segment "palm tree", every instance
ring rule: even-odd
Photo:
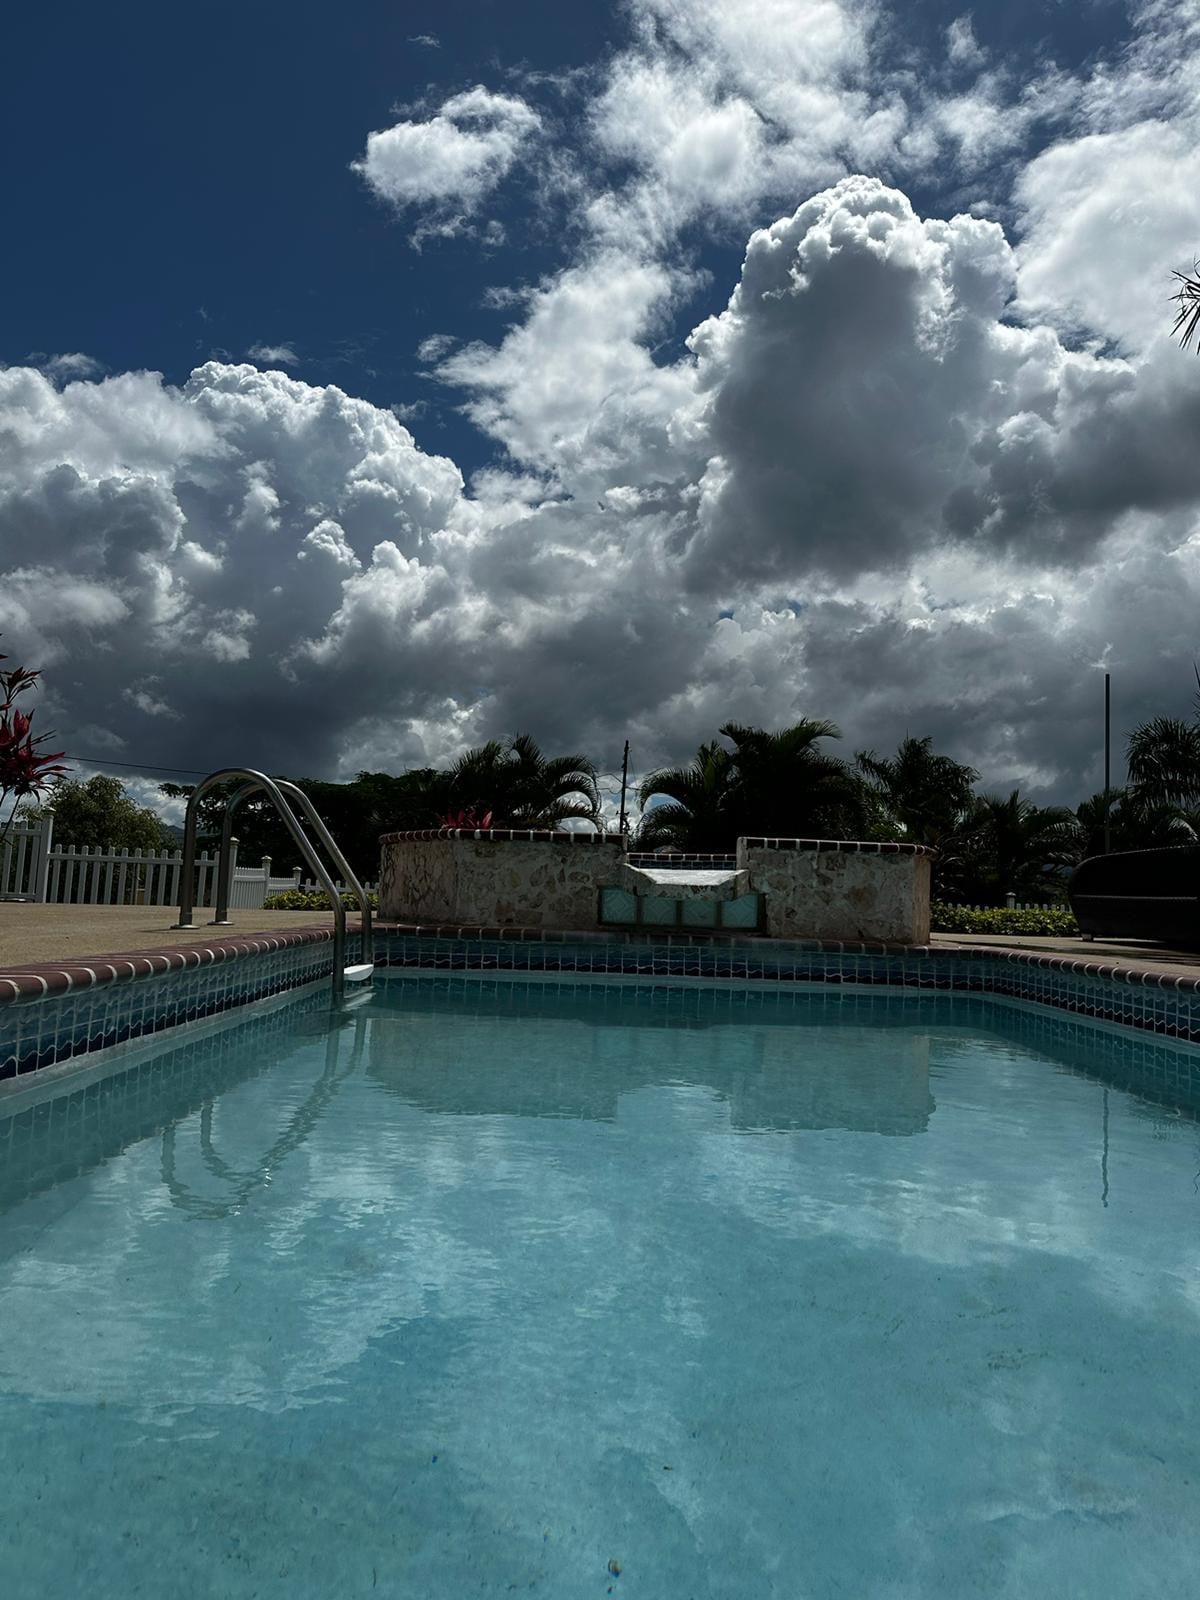
[[[1179,306],[1172,332],[1173,336],[1179,337],[1182,348],[1186,350],[1194,340],[1200,350],[1200,260],[1193,264],[1192,273],[1177,271],[1173,274],[1180,286],[1172,298]]]
[[[903,838],[912,842],[937,846],[957,832],[973,801],[973,786],[980,776],[975,769],[933,751],[932,737],[916,738],[906,736],[893,757],[877,757],[872,750],[857,755],[858,768],[870,779],[885,808],[903,829]]]
[[[1152,800],[1129,789],[1113,789],[1106,795],[1098,793],[1081,803],[1075,811],[1082,838],[1081,852],[1084,857],[1103,854],[1107,845],[1113,852],[1194,844],[1200,839],[1200,810]],[[1109,824],[1107,842],[1104,827],[1106,815]]]
[[[685,767],[660,769],[648,775],[639,788],[639,802],[644,812],[636,834],[637,848],[650,851],[666,846],[683,852],[720,853],[732,848],[729,804],[733,775],[730,753],[714,743],[701,745],[694,760]],[[660,795],[665,802],[647,810],[649,799]]]
[[[861,780],[850,766],[818,748],[819,741],[841,736],[834,723],[807,718],[793,726],[774,732],[728,722],[719,731],[734,747],[731,752],[714,743],[702,745],[692,763],[683,768],[664,769],[649,775],[639,790],[643,809],[653,797],[664,796],[667,803],[645,811],[637,839],[645,849],[666,843],[691,851],[729,851],[742,835],[831,838],[861,836],[867,825],[868,809]]]
[[[568,818],[580,818],[598,824],[601,806],[596,767],[586,756],[574,754],[548,758],[529,734],[521,734],[503,742],[495,740],[465,753],[452,768],[449,787],[451,806],[491,814],[495,826],[552,828]]]
[[[731,798],[739,833],[775,837],[861,837],[866,828],[868,811],[860,778],[848,764],[817,747],[822,740],[841,738],[839,727],[826,719],[805,719],[776,733],[734,723],[723,724],[719,732],[734,744],[735,789]]]
[[[989,796],[978,798],[957,842],[963,857],[963,883],[968,897],[986,904],[998,904],[1009,891],[1021,898],[1051,899],[1065,869],[1079,861],[1083,836],[1077,817],[1066,807],[1040,807],[1022,799],[1016,788],[1007,797]]]
[[[1137,727],[1129,737],[1127,758],[1132,790],[1139,799],[1156,804],[1177,805],[1200,801],[1200,724],[1167,717],[1157,717]]]

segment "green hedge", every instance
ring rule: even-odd
[[[328,911],[332,909],[331,897],[324,891],[299,891],[293,890],[268,896],[264,902],[264,909],[296,911]],[[347,909],[354,911],[359,909],[357,897],[347,892],[342,897]],[[369,891],[368,900],[373,910],[378,910],[378,897],[374,891]]]
[[[931,924],[933,932],[1066,937],[1078,936],[1079,928],[1073,915],[1068,909],[1052,907],[1028,909],[991,908],[979,909],[934,902],[931,908]]]

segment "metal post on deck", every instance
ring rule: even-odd
[[[619,834],[623,840],[627,830],[626,802],[629,756],[629,741],[625,740],[624,747],[622,769],[619,826]]]
[[[229,815],[227,811],[226,824],[222,836],[217,866],[216,891],[214,897],[214,917],[209,921],[210,926],[230,926],[229,912],[235,875],[239,840],[228,830]]]
[[[1104,740],[1104,854],[1110,853],[1111,845],[1110,796],[1111,718],[1111,682],[1110,673],[1106,671],[1104,679],[1104,717],[1105,721]]]
[[[250,785],[245,785],[230,798],[226,807],[222,825],[216,873],[216,891],[214,895],[214,916],[209,922],[210,926],[230,926],[229,912],[238,842],[232,832],[234,816],[238,801],[249,791]]]
[[[196,834],[198,807],[200,797],[198,790],[194,789],[186,807],[184,829],[184,841],[179,879],[179,920],[171,927],[178,930],[192,930],[195,926],[194,921]]]

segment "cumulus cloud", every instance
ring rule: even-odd
[[[767,127],[753,106],[738,94],[726,94],[710,74],[664,57],[632,55],[615,63],[608,85],[592,109],[594,136],[608,160],[632,164],[644,179],[632,194],[611,192],[598,198],[592,208],[592,221],[597,231],[619,241],[635,233],[653,239],[704,212],[738,216],[760,191],[767,159]]]
[[[971,16],[967,14],[953,19],[946,29],[946,42],[947,54],[951,62],[960,67],[970,67],[979,65],[984,58],[985,53],[977,41]]]
[[[646,456],[670,452],[665,426],[680,395],[690,387],[689,374],[656,365],[647,344],[660,326],[678,291],[693,280],[639,256],[613,251],[568,270],[530,298],[526,317],[497,348],[471,344],[441,361],[440,376],[469,390],[468,412],[477,424],[500,439],[515,459],[545,472],[571,478],[580,493],[588,485],[599,494],[614,472],[637,479],[645,473]]]
[[[870,569],[897,567],[953,541],[1055,565],[1089,558],[1126,510],[1186,507],[1200,494],[1200,469],[1186,443],[1200,419],[1200,381],[1172,348],[1145,366],[1069,352],[1049,327],[1017,327],[1003,320],[1017,280],[1013,255],[998,224],[961,215],[948,221],[918,219],[905,197],[873,180],[851,178],[751,239],[741,282],[727,310],[692,334],[699,383],[707,395],[704,428],[712,453],[702,478],[697,531],[686,562],[692,581],[710,586],[718,575],[788,579],[816,573],[843,580]]]
[[[927,731],[988,778],[1070,798],[1097,782],[1098,661],[1115,671],[1119,726],[1164,709],[1186,710],[1200,577],[1200,368],[1160,335],[1170,320],[1154,280],[1197,248],[1185,5],[1144,5],[1123,60],[1021,80],[984,55],[963,17],[927,74],[886,59],[887,21],[876,8],[830,0],[630,0],[633,38],[588,80],[562,263],[532,286],[500,286],[490,300],[514,319],[492,344],[432,334],[417,352],[501,453],[471,484],[404,427],[416,404],[383,409],[276,371],[210,361],[178,389],[145,372],[57,385],[31,365],[0,371],[0,619],[11,647],[48,668],[47,711],[85,747],[190,767],[248,759],[282,769],[335,773],[449,758],[474,740],[520,729],[614,763],[627,736],[642,767],[681,757],[727,717],[774,724],[811,712],[842,721],[851,748]],[[547,118],[525,99],[477,87],[371,137],[359,173],[421,232],[460,230],[528,156],[543,162]],[[920,215],[897,183],[847,172],[848,165],[961,184],[972,171],[1007,174],[1004,185]],[[742,269],[713,282],[695,268],[695,239],[748,238]],[[1053,143],[1020,167],[1031,131],[1053,124]],[[255,359],[278,366],[295,348],[255,346]],[[707,297],[688,339],[680,308]]]
[[[247,353],[249,359],[257,363],[264,363],[270,366],[285,366],[297,364],[299,357],[294,347],[287,343],[273,344],[259,343],[250,347]]]
[[[673,0],[636,0],[636,11],[659,39],[691,61],[716,63],[731,86],[761,102],[772,119],[792,137],[806,136],[827,142],[849,126],[856,109],[862,109],[856,93],[869,93],[867,74],[881,14],[877,4],[851,4],[844,0],[692,0],[681,6]],[[837,130],[818,125],[821,113],[833,113]]]
[[[26,357],[27,364],[34,366],[56,381],[65,382],[82,378],[93,378],[104,372],[104,364],[83,352],[70,352],[48,355],[37,352]]]
[[[416,352],[419,360],[426,363],[438,362],[451,350],[457,341],[453,335],[442,333],[428,336],[419,343]]]
[[[1196,141],[1197,127],[1153,120],[1114,132],[1090,134],[1051,146],[1025,167],[1016,190],[1023,235],[1021,288],[1022,308],[1030,315],[1049,316],[1079,334],[1098,333],[1136,351],[1169,327],[1168,301],[1173,289],[1171,268],[1189,268],[1200,246],[1200,148]]]
[[[1075,83],[1072,124],[1020,171],[1013,189],[1021,238],[1021,309],[1024,315],[1049,317],[1079,338],[1100,337],[1127,351],[1141,351],[1169,325],[1168,306],[1174,268],[1190,267],[1200,244],[1200,15],[1190,0],[1147,0],[1133,8],[1134,32],[1119,60],[1101,59]]]
[[[898,50],[895,20],[881,4],[824,0],[630,0],[634,42],[615,55],[590,109],[589,127],[606,175],[585,209],[590,228],[607,246],[659,248],[698,219],[715,219],[727,230],[762,205],[794,200],[856,170],[926,179],[943,186],[1019,154],[1037,127],[1059,123],[1082,93],[1082,85],[1050,66],[1023,80],[1005,64],[990,66],[966,15],[949,23],[944,56],[917,62]]]
[[[423,120],[402,120],[389,128],[369,134],[365,155],[354,166],[374,193],[396,209],[418,208],[427,211],[426,230],[451,232],[462,219],[471,215],[509,172],[542,125],[540,116],[523,99],[477,86],[447,99],[433,116]]]
[[[0,625],[47,671],[51,709],[62,726],[106,731],[123,748],[147,737],[132,715],[168,705],[187,728],[155,730],[156,749],[136,754],[174,764],[244,758],[252,747],[290,765],[304,748],[318,764],[336,761],[338,707],[315,692],[301,641],[321,634],[340,604],[344,571],[370,561],[377,542],[416,553],[462,513],[461,476],[449,461],[422,453],[396,417],[331,388],[315,389],[274,373],[210,362],[178,390],[149,375],[58,391],[41,375],[22,368],[0,373],[0,432],[10,444],[0,461],[0,562],[8,576],[0,596]]]
[[[773,723],[810,711],[842,720],[853,744],[888,745],[907,728],[929,731],[996,781],[1020,781],[1050,793],[1086,787],[1095,761],[1088,719],[1102,657],[1115,669],[1128,715],[1161,709],[1164,679],[1176,673],[1183,701],[1200,589],[1200,473],[1184,445],[1200,420],[1200,367],[1169,345],[1124,360],[1066,348],[1054,330],[1012,322],[1015,256],[998,224],[970,217],[921,218],[903,194],[869,178],[850,178],[753,234],[727,308],[698,325],[682,358],[657,365],[647,347],[672,277],[625,256],[553,281],[502,345],[449,357],[482,425],[505,440],[512,465],[466,487],[454,463],[424,451],[393,411],[274,372],[209,362],[177,390],[147,373],[60,389],[28,368],[0,373],[0,560],[13,577],[0,594],[0,623],[13,647],[48,668],[48,711],[73,740],[174,766],[244,761],[321,773],[445,759],[475,739],[527,727],[549,743],[588,747],[610,764],[628,735],[646,764],[679,757],[728,716]],[[595,361],[568,362],[592,338]]]
[[[985,429],[1004,414],[999,384],[1008,385],[1018,366],[995,327],[1013,278],[1008,248],[997,224],[960,216],[950,223],[920,221],[904,197],[873,180],[853,179],[821,195],[750,240],[741,281],[727,310],[692,333],[700,383],[707,395],[706,434],[713,451],[702,478],[698,533],[687,558],[693,581],[707,584],[726,571],[785,578],[821,572],[838,578],[903,561],[941,535],[944,504],[956,487],[979,476],[971,454]]]
[[[123,698],[146,716],[179,720],[179,714],[160,693],[161,680],[154,675],[139,682],[127,686],[123,692]]]

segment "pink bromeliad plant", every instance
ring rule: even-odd
[[[481,818],[472,807],[449,812],[442,817],[439,826],[444,829],[482,830],[492,828],[492,813],[489,809]]]
[[[20,800],[45,793],[58,777],[66,775],[68,768],[62,764],[63,751],[47,753],[40,748],[52,737],[51,733],[36,735],[32,732],[33,712],[25,713],[16,704],[17,699],[37,683],[41,673],[21,667],[0,668],[0,819],[8,806],[9,814],[0,824],[0,847],[4,842],[15,819]],[[0,662],[8,661],[8,656],[0,655]]]

